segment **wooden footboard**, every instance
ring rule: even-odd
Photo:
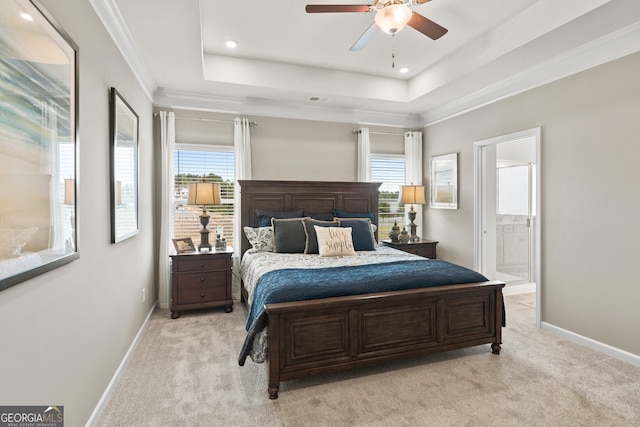
[[[503,318],[502,281],[487,282],[391,292],[266,305],[269,321],[269,397],[277,400],[280,381],[378,364],[383,362],[490,343],[494,354],[499,354]]]

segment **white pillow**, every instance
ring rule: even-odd
[[[348,227],[321,227],[313,225],[317,236],[319,255],[326,257],[335,256],[355,256],[356,254],[353,244],[352,237],[352,228]]]
[[[258,228],[244,227],[244,231],[247,238],[253,248],[259,251],[271,252],[275,252],[275,247],[273,229],[272,227],[260,227]]]

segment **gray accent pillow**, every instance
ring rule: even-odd
[[[306,244],[306,236],[303,223],[303,218],[290,218],[284,219],[272,218],[271,220],[273,228],[275,247],[275,252],[280,253],[304,253]]]

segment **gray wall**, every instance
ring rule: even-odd
[[[258,124],[250,127],[251,137],[253,179],[272,180],[354,181],[356,177],[357,136],[352,130],[367,126],[372,133],[370,137],[372,151],[380,153],[402,154],[404,150],[404,129],[376,126],[277,118],[269,117],[243,116]],[[233,145],[233,119],[239,115],[173,109],[176,115],[176,143],[195,144]],[[184,120],[188,118],[223,120],[227,122],[200,120]],[[157,106],[156,111],[163,110]]]
[[[636,77],[640,64],[640,53],[626,57],[429,127],[425,131],[425,171],[430,156],[459,151],[460,210],[454,211],[426,209],[425,227],[429,238],[440,241],[439,249],[446,259],[469,266],[473,266],[473,142],[536,127],[542,127],[542,162],[540,171],[542,180],[542,321],[640,356],[640,311],[637,307],[640,296],[638,257],[640,250],[640,193],[637,189],[640,178],[638,136],[640,132],[640,80]]]
[[[155,301],[153,249],[153,210],[152,103],[142,90],[89,4],[87,0],[43,0],[44,5],[79,47],[80,70],[79,115],[78,235],[80,259],[40,276],[0,292],[0,379],[0,401],[2,405],[64,405],[67,426],[80,426],[86,423]],[[140,210],[141,230],[137,236],[116,245],[110,244],[109,185],[109,89],[115,86],[140,117]],[[142,288],[147,292],[147,302],[142,304]]]

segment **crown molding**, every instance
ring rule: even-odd
[[[560,55],[518,74],[474,92],[421,114],[422,120],[421,126],[425,127],[465,113],[484,106],[586,70],[640,51],[640,23],[636,23]]]
[[[157,86],[156,82],[148,68],[135,44],[131,35],[114,0],[89,0],[91,5],[125,59],[137,79],[150,100],[153,101],[152,95]]]

